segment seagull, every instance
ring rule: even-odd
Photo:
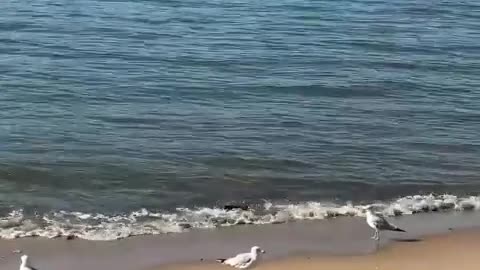
[[[19,270],[39,270],[29,265],[28,261],[28,257],[27,255],[23,255],[22,257],[21,255],[21,264]]]
[[[379,231],[387,230],[392,231],[406,232],[404,231],[406,230],[401,229],[394,225],[390,223],[382,216],[373,212],[373,208],[372,206],[368,206],[367,208],[366,206],[366,221],[369,226],[375,230],[375,233],[372,238],[378,241],[380,239],[379,235]]]
[[[230,258],[226,259],[217,259],[216,261],[223,264],[231,266],[235,268],[242,269],[246,269],[253,268],[256,264],[256,262],[260,259],[261,253],[265,253],[266,252],[259,247],[254,245],[249,253],[242,253]]]

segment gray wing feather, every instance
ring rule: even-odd
[[[389,223],[383,216],[377,215],[375,220],[373,221],[377,228],[381,230],[389,230],[396,229],[397,227]]]

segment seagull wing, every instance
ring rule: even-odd
[[[396,226],[388,222],[385,217],[384,217],[380,215],[375,215],[375,218],[372,220],[376,227],[380,230],[396,230],[397,228]]]

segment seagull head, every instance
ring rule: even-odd
[[[28,259],[28,256],[26,255],[22,255],[21,258],[22,263],[26,263]]]
[[[266,251],[257,246],[255,246],[251,248],[251,252],[254,254],[266,253],[264,252]]]

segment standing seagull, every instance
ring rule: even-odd
[[[29,265],[28,261],[28,257],[27,255],[23,255],[22,257],[21,255],[21,264],[19,270],[39,270]]]
[[[379,231],[387,230],[394,231],[405,232],[405,230],[401,229],[394,225],[390,223],[382,216],[373,212],[372,210],[373,206],[368,206],[366,209],[366,220],[368,225],[375,230],[375,235],[371,238],[378,241],[380,239],[379,235]]]
[[[265,253],[265,251],[260,248],[261,247],[255,246],[251,248],[251,252],[239,254],[233,257],[226,259],[217,259],[216,261],[226,265],[229,265],[235,268],[241,269],[245,269],[252,268],[256,265],[256,262],[260,259],[261,255],[261,253]]]

